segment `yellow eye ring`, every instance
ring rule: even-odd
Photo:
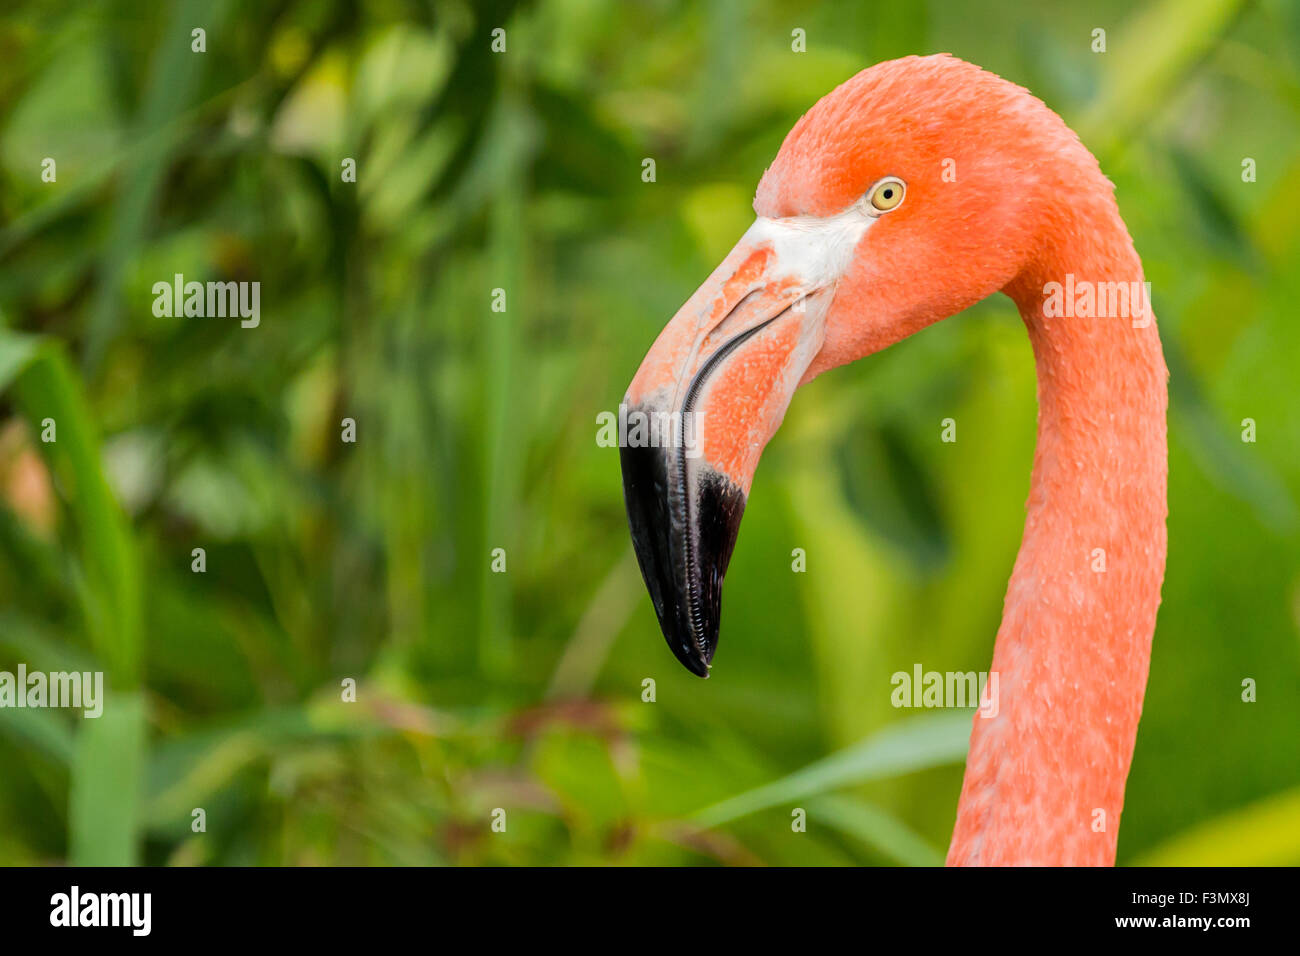
[[[886,177],[875,184],[868,192],[867,199],[872,209],[879,213],[887,212],[897,208],[903,200],[906,190],[906,184],[896,177]]]

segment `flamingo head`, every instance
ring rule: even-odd
[[[824,97],[794,126],[756,190],[756,220],[727,257],[665,327],[634,377],[624,402],[626,429],[621,454],[625,498],[635,550],[664,634],[673,653],[692,672],[705,678],[718,643],[721,589],[759,456],[781,422],[796,388],[828,369],[875,352],[1001,289],[1025,269],[1038,242],[1037,232],[1058,207],[1052,198],[1069,187],[1068,156],[1091,157],[1060,119],[1022,88],[960,60],[943,55],[892,60],[863,71]]]

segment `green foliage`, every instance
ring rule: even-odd
[[[889,706],[890,675],[913,666],[985,670],[1019,536],[1034,439],[1033,359],[1010,304],[999,298],[802,390],[760,467],[731,572],[714,679],[693,679],[667,653],[629,550],[616,451],[595,446],[596,414],[614,409],[652,338],[748,225],[753,187],[797,116],[840,81],[881,58],[946,49],[1031,88],[1073,124],[1104,164],[1151,280],[1172,372],[1170,559],[1144,716],[1124,814],[1120,862],[1299,862],[1295,729],[1300,721],[1300,394],[1294,386],[1300,292],[1300,18],[1281,0],[1076,4],[835,3],[325,2],[124,3],[64,9],[19,1],[0,26],[0,668],[105,670],[110,700],[98,721],[56,710],[0,710],[0,863],[938,864],[952,828],[970,715],[907,715]],[[196,281],[260,281],[262,322],[154,315],[152,285],[180,273]],[[955,446],[934,440],[944,417],[963,422]],[[1094,28],[1107,29],[1109,53],[1090,51]],[[791,549],[806,549],[808,572],[791,572]],[[807,30],[807,53],[790,51],[793,28]],[[1242,419],[1257,421],[1258,442],[1240,441]],[[490,50],[495,27],[507,29],[507,53]],[[1241,181],[1243,157],[1257,161],[1257,182]],[[206,53],[191,52],[193,28],[206,29]],[[1244,679],[1258,682],[1258,701],[1242,703]]]

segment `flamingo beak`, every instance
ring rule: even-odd
[[[834,281],[816,254],[808,256],[808,231],[791,230],[779,221],[759,219],[725,260],[665,327],[635,375],[621,409],[621,459],[625,500],[635,551],[664,636],[675,656],[694,674],[707,678],[719,637],[721,590],[759,456],[780,423],[807,367],[822,347],[825,312],[834,293]],[[843,250],[827,249],[843,260]]]

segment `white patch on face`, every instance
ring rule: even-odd
[[[796,276],[804,288],[811,291],[834,285],[851,264],[857,244],[877,217],[868,213],[860,200],[838,215],[822,218],[805,216],[782,218],[758,217],[745,236],[756,245],[770,244],[775,254],[774,269],[778,274]]]

